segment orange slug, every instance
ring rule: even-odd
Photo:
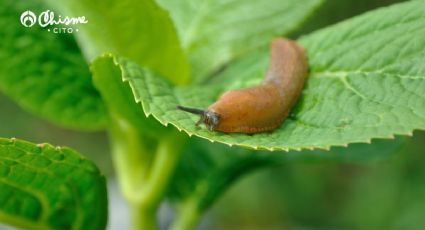
[[[288,115],[290,110],[296,102],[303,88],[308,69],[307,60],[303,47],[291,40],[283,38],[274,38],[270,45],[270,56],[269,67],[263,81],[260,85],[249,88],[232,90],[224,92],[215,103],[211,105],[205,110],[181,106],[177,106],[178,109],[191,113],[200,115],[200,120],[195,124],[198,126],[203,123],[206,125],[209,130],[224,132],[251,133],[256,133],[270,131],[278,127]]]

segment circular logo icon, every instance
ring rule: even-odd
[[[36,15],[31,11],[27,10],[22,13],[20,19],[22,25],[26,27],[30,27],[34,25],[36,22]]]

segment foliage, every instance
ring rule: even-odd
[[[100,129],[106,126],[107,115],[103,104],[98,93],[91,83],[89,69],[76,44],[71,35],[63,34],[51,34],[37,27],[25,28],[20,24],[19,15],[28,8],[39,14],[43,8],[34,1],[17,2],[12,0],[1,0],[2,7],[0,11],[0,25],[2,29],[0,33],[2,40],[0,44],[0,60],[3,64],[0,70],[0,90],[11,97],[24,108],[53,122],[68,127],[86,130]]]
[[[425,129],[425,71],[423,67],[425,34],[424,2],[413,1],[375,10],[309,34],[303,34],[302,25],[324,1],[320,0],[258,1],[202,1],[188,0],[178,4],[172,0],[114,1],[57,1],[47,0],[43,3],[66,15],[85,15],[89,20],[88,24],[79,26],[75,42],[70,35],[49,33],[37,27],[23,28],[17,19],[20,12],[30,9],[39,13],[46,6],[40,3],[17,2],[1,0],[7,7],[0,10],[1,25],[5,26],[0,35],[7,40],[0,47],[0,60],[7,64],[0,72],[0,89],[23,107],[57,124],[78,129],[105,129],[109,134],[113,158],[121,188],[131,207],[134,228],[145,229],[156,228],[155,215],[160,202],[169,197],[179,214],[172,225],[173,229],[189,229],[207,208],[236,180],[254,170],[293,161],[331,159],[335,161],[352,160],[371,161],[378,156],[392,154],[405,140],[401,138],[365,144],[376,138],[393,138],[395,134],[410,135],[416,129]],[[267,45],[272,37],[291,34],[302,34],[297,41],[305,47],[309,61],[309,77],[300,99],[287,120],[274,132],[251,135],[218,133],[193,126],[198,117],[176,110],[176,105],[206,108],[225,90],[251,86],[260,82],[268,64]],[[106,211],[102,179],[93,167],[97,180],[89,173],[79,181],[71,180],[72,185],[87,185],[83,179],[95,179],[88,203],[103,211],[97,213],[88,208],[81,210],[66,203],[70,219],[60,223],[83,228],[103,228]],[[9,212],[10,218],[2,218],[21,226],[30,226],[20,216],[31,215]],[[73,220],[73,213],[98,220],[90,226],[80,219]],[[45,148],[26,143],[29,154],[37,154]],[[48,199],[60,197],[67,203],[70,194],[47,195]],[[202,139],[223,143],[230,146],[209,143]],[[276,150],[299,151],[283,154]],[[49,168],[46,173],[62,173]],[[1,150],[0,154],[10,154],[10,150]],[[24,143],[4,139],[6,143]],[[42,226],[52,224],[43,219]],[[85,59],[90,63],[90,75]],[[13,179],[8,173],[4,178]],[[38,161],[30,161],[37,166]]]
[[[0,138],[0,215],[0,220],[25,228],[36,229],[102,229],[106,227],[107,210],[106,187],[105,179],[94,164],[81,156],[73,150],[68,148],[55,147],[48,144],[41,144],[37,145],[20,140]]]

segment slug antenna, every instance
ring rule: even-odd
[[[204,123],[205,118],[206,110],[195,108],[186,107],[178,105],[177,106],[176,108],[183,111],[198,115],[200,115],[200,119],[196,122],[195,126],[197,127],[201,124]]]
[[[192,108],[178,105],[177,108],[177,109],[187,112],[194,114],[200,115],[204,115],[205,114],[205,110],[196,108]]]

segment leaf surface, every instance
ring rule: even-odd
[[[397,134],[410,135],[414,129],[425,129],[425,69],[422,64],[425,60],[425,26],[424,13],[425,5],[420,1],[413,1],[374,11],[304,37],[300,41],[306,48],[309,60],[310,74],[302,95],[291,114],[280,127],[271,132],[252,135],[212,132],[204,128],[195,128],[197,116],[176,110],[176,105],[205,108],[216,100],[219,95],[225,90],[250,86],[257,84],[261,81],[268,62],[268,55],[266,51],[257,52],[234,63],[207,85],[196,85],[181,87],[174,87],[147,69],[135,66],[130,60],[122,59],[115,61],[120,65],[133,91],[135,99],[142,103],[145,114],[152,115],[164,125],[171,124],[191,135],[195,135],[214,141],[257,149],[280,150],[295,150],[321,148],[326,149],[330,146],[344,146],[350,143],[361,142],[369,142],[373,138],[390,138]]]
[[[0,90],[17,102],[20,106],[29,111],[57,124],[77,129],[99,129],[104,127],[106,123],[106,115],[104,106],[98,93],[92,85],[88,67],[71,35],[65,34],[55,34],[39,27],[38,24],[27,28],[20,24],[19,15],[30,8],[35,13],[41,13],[43,8],[35,1],[19,1],[1,0],[0,19],[0,35],[1,39],[0,48],[0,61],[3,65],[0,69]]]
[[[36,145],[22,140],[0,138],[0,220],[16,226],[33,229],[102,229],[106,228],[107,208],[106,185],[104,177],[93,163],[74,151],[68,148],[55,147],[48,144],[42,144]]]
[[[169,11],[178,32],[182,46],[188,55],[192,66],[193,77],[199,81],[203,80],[227,62],[249,51],[266,46],[272,37],[287,34],[300,26],[305,19],[324,1],[320,0],[286,0],[288,1],[274,0],[261,1],[253,0],[187,0],[183,1],[167,0],[157,0],[160,5]]]
[[[148,67],[159,73],[174,83],[187,83],[189,80],[190,72],[186,57],[182,50],[174,27],[168,15],[164,10],[157,6],[154,0],[133,0],[105,1],[99,0],[89,1],[77,0],[63,1],[45,0],[64,14],[76,16],[85,16],[89,22],[78,27],[80,31],[76,35],[83,51],[89,60],[93,59],[97,56],[106,52],[110,52],[125,57],[130,58],[140,65]]]
[[[128,75],[135,75],[139,74],[140,68],[138,64],[132,62],[125,71],[122,68],[118,63],[114,62],[113,56],[109,54],[104,54],[93,61],[91,65],[91,70],[93,74],[93,80],[95,87],[99,90],[110,116],[110,120],[109,131],[112,131],[113,127],[112,123],[118,123],[118,126],[129,134],[137,130],[150,137],[163,138],[167,129],[151,117],[147,118],[140,106],[134,98],[131,88],[127,81]],[[152,147],[153,143],[149,141]]]

